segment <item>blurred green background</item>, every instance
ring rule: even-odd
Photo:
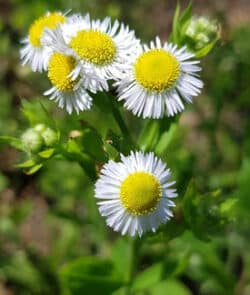
[[[62,279],[69,271],[64,265],[80,257],[96,257],[111,258],[118,272],[125,273],[131,260],[136,259],[137,268],[134,272],[133,294],[174,295],[202,294],[209,295],[250,295],[250,198],[249,194],[250,176],[250,58],[250,28],[249,23],[250,1],[193,1],[195,14],[216,17],[221,23],[222,39],[210,55],[202,61],[205,86],[202,94],[181,116],[179,126],[171,128],[171,141],[164,143],[164,149],[159,148],[157,152],[166,160],[173,173],[173,178],[177,180],[179,196],[174,219],[166,226],[166,232],[147,237],[134,257],[130,257],[131,240],[127,238],[122,239],[105,226],[104,221],[99,215],[93,196],[93,186],[77,164],[72,162],[51,160],[36,174],[28,176],[14,166],[21,161],[23,155],[10,147],[0,143],[0,295],[70,294]],[[41,95],[49,86],[45,77],[20,66],[19,57],[20,41],[27,33],[28,27],[34,19],[48,10],[56,10],[89,13],[94,17],[104,17],[108,15],[128,23],[145,42],[158,35],[165,40],[170,32],[176,1],[158,0],[109,1],[87,0],[83,1],[45,0],[41,1],[1,0],[0,6],[0,135],[19,136],[30,125],[20,111],[21,103],[24,99],[40,119],[40,100],[56,120],[63,137],[67,137],[73,130],[80,130],[83,121],[98,129],[104,137],[109,129],[120,132],[110,113],[102,114],[98,109],[70,117]],[[142,122],[128,114],[124,114],[131,126],[139,126]],[[80,291],[76,294],[105,294],[97,286],[96,292]],[[127,294],[121,289],[107,294]],[[179,1],[184,8],[188,1]],[[86,280],[83,269],[79,273]],[[94,284],[100,284],[97,277]],[[188,184],[187,193],[183,193]]]

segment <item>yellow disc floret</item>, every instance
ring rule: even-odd
[[[120,190],[120,197],[121,201],[124,206],[131,214],[136,215],[142,215],[147,214],[155,210],[158,203],[162,195],[162,191],[160,183],[157,178],[153,175],[149,173],[141,172],[136,172],[131,174],[122,182]]]
[[[84,30],[78,32],[76,36],[71,39],[70,44],[71,48],[80,56],[80,58],[96,65],[102,66],[108,64],[112,62],[114,58],[116,53],[116,49],[115,44],[111,37],[105,33],[95,30]]]
[[[65,17],[62,15],[58,13],[51,13],[49,14],[39,18],[33,22],[29,29],[29,40],[32,45],[36,47],[40,47],[41,45],[41,39],[40,41],[43,32],[45,28],[54,29],[56,26],[57,25],[64,22],[65,21]]]
[[[59,90],[62,91],[72,91],[77,82],[77,80],[72,80],[69,76],[73,70],[75,66],[75,60],[73,57],[67,56],[58,52],[55,52],[51,57],[49,61],[48,70],[48,77],[53,85],[54,86]]]
[[[169,89],[173,86],[179,77],[180,69],[179,61],[170,53],[162,49],[153,49],[142,54],[138,57],[134,66],[135,79],[136,79],[138,83],[146,89],[150,91],[154,91],[159,92]]]

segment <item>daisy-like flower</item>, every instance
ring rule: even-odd
[[[52,88],[46,91],[44,95],[50,96],[50,100],[55,100],[61,108],[65,108],[68,113],[72,113],[73,109],[77,112],[90,109],[92,105],[92,99],[87,90],[94,93],[106,87],[106,81],[100,79],[90,70],[86,68],[84,72],[78,69],[76,61],[74,57],[64,54],[60,52],[53,52],[50,56],[48,63],[48,78],[52,84]],[[73,75],[73,72],[78,73],[78,75]]]
[[[175,182],[169,182],[170,172],[166,165],[151,152],[147,154],[140,152],[132,152],[128,157],[121,155],[121,162],[118,163],[111,160],[103,166],[100,177],[95,186],[95,197],[100,200],[98,204],[101,215],[106,217],[106,223],[116,231],[120,231],[123,235],[127,233],[131,236],[137,235],[142,236],[143,232],[150,231],[155,232],[158,227],[161,223],[166,223],[173,215],[169,207],[176,206],[171,199],[177,196],[175,189],[170,188]]]
[[[86,16],[76,18],[70,23],[61,24],[59,29],[52,33],[48,33],[47,37],[44,38],[44,42],[57,50],[65,52],[68,48],[68,53],[73,54],[78,59],[80,64],[84,66],[91,66],[98,76],[107,79],[118,79],[127,68],[127,61],[134,55],[135,55],[139,47],[139,40],[135,38],[134,31],[130,31],[128,27],[123,24],[121,24],[116,20],[113,25],[108,17],[102,21],[98,20],[91,20],[88,14]]]
[[[33,22],[30,26],[28,36],[21,41],[25,45],[21,48],[20,53],[23,66],[26,64],[30,65],[32,70],[41,72],[46,69],[47,64],[49,55],[49,48],[42,45],[41,41],[45,28],[53,30],[57,25],[66,21],[66,16],[59,12],[55,12],[53,13],[47,12],[45,15],[40,17]]]
[[[193,60],[194,54],[187,52],[185,47],[178,49],[177,46],[170,43],[165,43],[162,45],[160,39],[157,37],[155,42],[151,42],[149,47],[146,45],[140,48],[140,53],[133,59],[131,59],[130,68],[125,76],[122,76],[120,80],[114,85],[118,87],[118,99],[124,102],[125,107],[136,115],[145,118],[160,118],[165,115],[172,116],[184,110],[183,99],[191,104],[193,96],[197,96],[200,92],[203,84],[199,78],[198,73],[201,69],[198,65],[199,61]]]

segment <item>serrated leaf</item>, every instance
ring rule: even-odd
[[[122,281],[114,272],[114,268],[112,263],[108,260],[99,259],[95,257],[84,257],[76,260],[64,266],[60,274],[63,282],[64,286],[69,289],[72,295],[92,294],[109,295],[116,290],[122,287]]]

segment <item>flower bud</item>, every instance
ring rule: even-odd
[[[42,136],[36,131],[32,128],[28,128],[23,134],[22,133],[21,140],[25,148],[26,149],[31,152],[37,152],[41,150],[43,146],[44,142]]]
[[[42,132],[46,130],[46,125],[41,123],[42,124],[39,124],[35,125],[33,129],[39,133],[41,134]]]
[[[184,34],[187,37],[189,45],[193,50],[199,50],[201,49],[218,38],[219,30],[218,23],[217,25],[216,21],[205,17],[193,17],[185,31]]]
[[[48,127],[41,133],[41,134],[46,146],[52,146],[56,144],[58,140],[58,136],[57,132],[52,129]]]

